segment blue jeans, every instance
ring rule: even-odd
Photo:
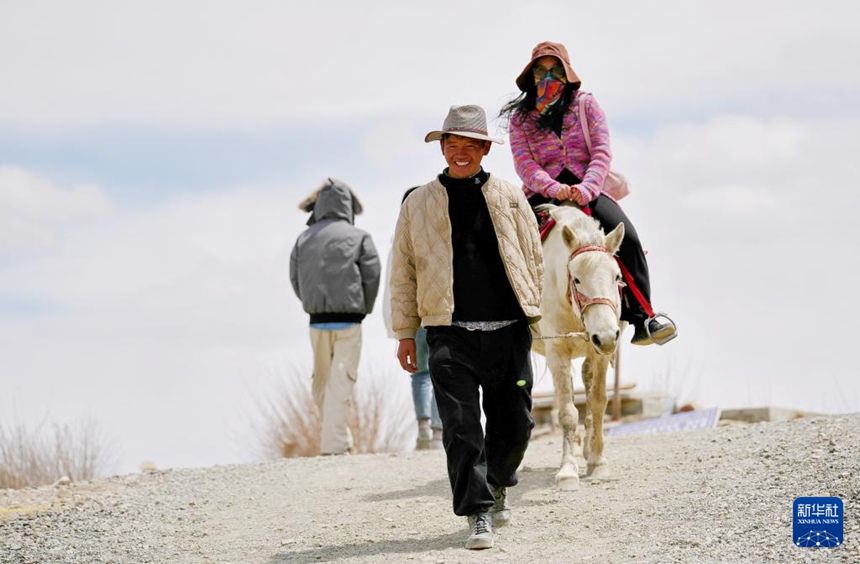
[[[433,387],[428,367],[429,350],[426,339],[426,329],[420,328],[415,338],[416,346],[416,356],[419,372],[411,375],[413,401],[417,419],[431,419],[431,428],[442,429],[442,423],[439,415]]]

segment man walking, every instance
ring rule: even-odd
[[[306,229],[299,237],[292,251],[290,261],[290,277],[293,288],[310,318],[310,336],[314,354],[313,375],[313,394],[322,422],[320,445],[322,454],[346,454],[353,448],[353,439],[348,424],[353,404],[353,389],[356,381],[362,341],[361,322],[372,310],[379,289],[380,260],[370,235],[354,226],[354,216],[362,212],[362,206],[351,188],[340,180],[329,178],[300,205],[300,209],[311,213]]]
[[[539,320],[543,259],[536,220],[520,187],[485,172],[480,164],[495,140],[487,135],[486,114],[479,105],[452,106],[441,130],[428,133],[424,142],[440,141],[442,153],[448,166],[436,179],[414,191],[401,205],[392,252],[391,296],[392,326],[399,341],[398,358],[404,370],[417,372],[415,336],[420,326],[426,327],[430,370],[443,427],[443,437],[455,514],[468,517],[470,533],[465,547],[472,549],[490,548],[494,545],[493,529],[510,521],[506,489],[518,483],[516,471],[524,456],[533,427],[531,391],[533,380],[530,361],[531,333],[529,325]],[[481,392],[486,420],[486,435],[481,425]]]

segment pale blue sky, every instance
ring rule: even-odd
[[[451,103],[480,103],[493,117],[514,92],[514,81],[535,43],[548,39],[566,43],[574,67],[609,115],[616,166],[630,177],[634,191],[624,204],[649,252],[656,308],[670,312],[682,335],[666,347],[625,348],[624,378],[643,390],[666,388],[704,407],[778,406],[828,412],[860,409],[860,385],[852,375],[851,341],[860,310],[845,287],[857,272],[855,223],[860,84],[860,44],[852,27],[859,11],[849,2],[728,1],[706,6],[685,2],[437,2],[413,6],[400,2],[131,2],[85,1],[69,4],[36,0],[0,3],[0,287],[0,420],[49,418],[63,422],[91,416],[121,445],[120,471],[134,471],[144,459],[163,467],[208,465],[248,460],[247,425],[252,395],[267,392],[284,371],[311,365],[306,318],[288,283],[286,258],[306,219],[296,208],[300,199],[327,175],[351,182],[368,210],[356,223],[371,233],[385,258],[403,189],[430,179],[444,166],[437,146],[423,144],[424,133],[439,126]],[[408,401],[408,380],[395,365],[394,343],[384,337],[379,304],[365,324],[364,377],[392,379],[392,391]],[[495,146],[485,161],[487,170],[516,181],[508,146]]]

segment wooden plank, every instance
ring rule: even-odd
[[[767,407],[746,408],[722,410],[720,420],[740,421],[749,423],[783,421],[808,416],[814,416],[818,413],[805,412],[797,410],[765,406]]]

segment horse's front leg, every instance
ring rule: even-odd
[[[570,356],[550,345],[547,349],[547,364],[552,374],[559,412],[559,422],[562,428],[562,438],[563,450],[560,468],[555,477],[557,487],[561,490],[575,490],[579,488],[579,470],[576,457],[581,450],[581,439],[578,429],[578,412],[573,401],[573,391]]]
[[[583,443],[583,457],[587,460],[591,452],[590,437],[593,432],[593,414],[588,408],[588,402],[591,395],[593,373],[590,367],[590,359],[586,357],[583,363],[581,372],[586,396],[586,402],[584,422],[585,432],[585,439]]]
[[[603,355],[595,356],[590,355],[583,364],[583,380],[589,382],[586,407],[588,420],[585,442],[585,456],[587,463],[586,475],[591,479],[602,479],[610,476],[610,471],[604,455],[604,438],[603,427],[607,404],[606,375],[609,362],[609,358]]]

